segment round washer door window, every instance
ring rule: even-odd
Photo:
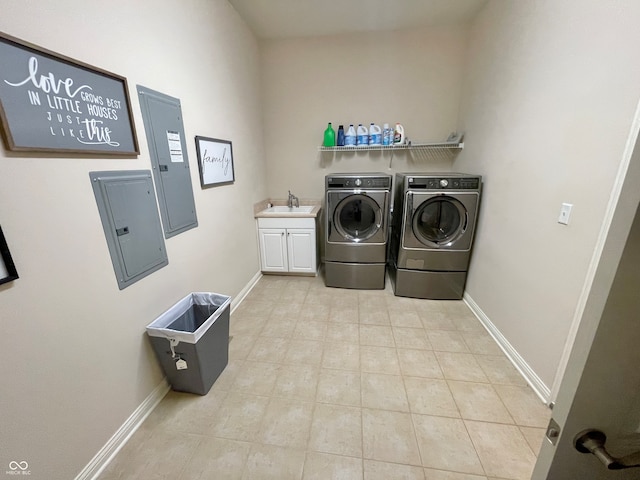
[[[413,216],[412,227],[414,235],[423,243],[429,246],[441,246],[453,244],[466,231],[467,217],[467,213],[462,203],[454,198],[442,196],[431,199],[421,204],[415,212]]]
[[[343,237],[357,242],[367,240],[377,233],[381,227],[381,210],[378,204],[371,198],[365,195],[359,194],[355,194],[347,197],[340,201],[335,209],[334,216],[334,221],[335,227],[339,234]]]

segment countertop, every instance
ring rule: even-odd
[[[299,204],[302,206],[312,206],[314,207],[311,212],[289,213],[265,212],[263,211],[271,206],[287,206],[287,199],[272,199],[270,198],[254,204],[254,218],[275,218],[279,217],[294,218],[317,218],[322,207],[320,200],[304,199],[300,199]]]

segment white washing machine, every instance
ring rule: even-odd
[[[362,289],[383,289],[385,284],[385,276],[388,242],[388,216],[392,179],[390,175],[382,173],[335,173],[325,177],[325,284],[331,287]]]
[[[396,174],[396,192],[394,198],[394,211],[390,252],[389,273],[395,295],[429,299],[462,299],[472,247],[480,199],[482,180],[481,176],[457,173],[428,174],[422,173]]]

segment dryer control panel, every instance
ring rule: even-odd
[[[411,189],[445,190],[479,190],[481,181],[481,176],[449,177],[435,177],[421,176],[419,177],[407,177],[407,187]]]

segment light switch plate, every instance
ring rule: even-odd
[[[566,225],[568,225],[573,204],[565,203],[563,203],[561,207],[560,214],[558,219],[558,223]]]

